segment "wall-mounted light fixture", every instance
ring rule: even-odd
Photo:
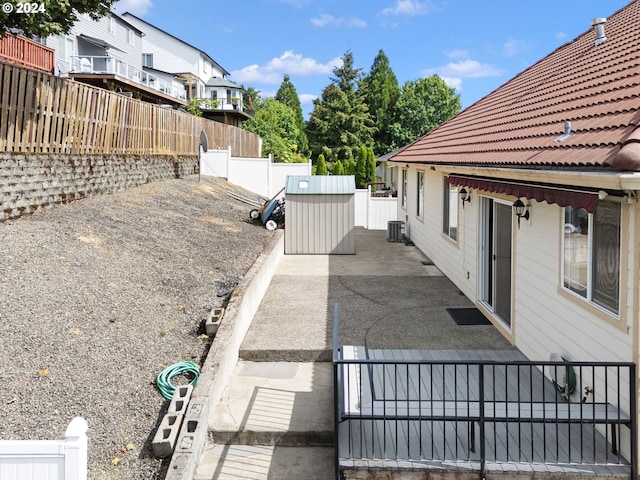
[[[464,187],[460,189],[459,194],[462,202],[463,210],[464,208],[465,202],[469,202],[470,204],[471,198],[471,192],[466,190]]]
[[[526,220],[529,220],[530,216],[528,205],[526,205],[518,198],[513,205],[513,209],[515,214],[517,218],[518,229],[520,229],[520,221],[522,217]]]

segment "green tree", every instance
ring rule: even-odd
[[[260,91],[255,89],[254,87],[249,87],[245,89],[244,86],[240,86],[244,90],[243,99],[243,111],[252,113],[256,111],[260,107],[261,101]]]
[[[18,0],[4,0],[3,7],[0,11],[0,36],[12,29],[18,29],[27,37],[37,36],[44,37],[68,32],[81,14],[88,14],[92,19],[96,20],[108,14],[112,5],[116,0],[40,0],[40,2],[29,4],[35,6],[37,10],[30,13],[17,13]]]
[[[383,155],[393,150],[393,140],[390,127],[395,122],[396,114],[396,105],[400,96],[400,89],[397,78],[389,64],[389,60],[382,49],[378,51],[368,75],[363,78],[360,86],[366,93],[366,101],[373,121],[377,129],[374,135],[374,151],[379,155]]]
[[[368,168],[367,169],[368,158],[367,147],[361,146],[358,152],[356,166],[355,180],[357,188],[364,188],[367,182]]]
[[[302,109],[296,89],[294,85],[291,81],[289,75],[285,74],[281,85],[276,94],[275,99],[290,107],[294,112],[297,124],[300,134],[297,142],[299,151],[304,154],[308,153],[309,148],[307,136],[304,130],[305,126]]]
[[[395,122],[391,127],[392,145],[393,149],[401,147],[414,141],[440,125],[460,111],[461,107],[460,97],[453,88],[449,87],[442,78],[434,74],[434,75],[414,81],[407,82],[403,85],[400,98],[397,103],[397,110],[398,114]]]
[[[298,134],[297,123],[296,125],[295,114],[291,108],[272,98],[268,98],[261,103],[254,116],[243,123],[242,128],[257,134],[263,139],[262,155],[265,156],[272,153],[276,162],[291,162],[300,160],[296,154]]]
[[[331,171],[333,175],[344,175],[344,168],[342,162],[338,159],[335,163],[334,161]]]
[[[333,73],[335,77],[331,79],[331,83],[322,90],[321,98],[314,100],[314,107],[306,128],[310,148],[314,156],[324,152],[326,158],[333,162],[339,159],[344,163],[355,158],[360,145],[373,146],[373,135],[376,130],[361,92],[357,88],[357,81],[360,75],[360,69],[354,68],[352,52],[348,52],[342,58],[343,62],[342,66],[334,68]]]
[[[327,175],[327,167],[324,155],[320,154],[318,157],[316,164],[316,168],[315,175]]]
[[[377,178],[376,171],[376,159],[373,148],[369,147],[367,148],[366,167],[366,171],[367,183],[372,183],[376,182]]]

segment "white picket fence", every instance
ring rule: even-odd
[[[219,149],[201,153],[200,166],[200,175],[222,177],[235,184],[266,198],[270,198],[277,194],[284,186],[288,175],[311,175],[311,162],[302,164],[282,163],[274,163],[271,158],[252,158],[232,157],[231,149],[223,150]],[[389,221],[397,221],[397,197],[371,197],[371,186],[367,189],[357,189],[355,196],[355,226],[376,230],[386,230]]]
[[[87,480],[88,476],[87,468],[88,462],[88,456],[87,421],[80,417],[76,417],[71,421],[66,430],[64,440],[0,440],[0,479],[5,480]]]

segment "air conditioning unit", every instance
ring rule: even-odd
[[[387,231],[387,242],[399,242],[403,241],[404,235],[405,221],[389,221]]]

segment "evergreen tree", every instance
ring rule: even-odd
[[[318,157],[316,165],[316,170],[315,175],[327,175],[327,167],[324,155],[320,154]]]
[[[343,165],[341,161],[337,160],[333,165],[331,170],[333,175],[343,175],[345,174]]]
[[[376,171],[376,159],[373,148],[369,147],[367,149],[367,158],[366,162],[367,172],[367,182],[372,183],[376,182],[377,178]]]
[[[396,76],[390,66],[389,61],[383,50],[379,50],[368,75],[364,77],[360,87],[366,91],[366,102],[377,131],[374,135],[374,150],[377,155],[383,155],[395,149],[393,145],[393,140],[390,127],[395,121],[396,115],[396,105],[400,96],[400,90]]]
[[[367,166],[368,160],[368,150],[366,146],[361,146],[358,152],[356,167],[355,180],[357,188],[365,188],[367,181],[368,170]]]
[[[300,134],[298,140],[298,150],[304,154],[308,153],[309,148],[307,136],[304,130],[305,126],[301,105],[295,86],[291,81],[289,75],[285,74],[281,85],[276,94],[275,99],[291,108],[295,112],[296,121]]]
[[[310,148],[314,156],[324,152],[327,159],[334,162],[339,159],[344,162],[354,159],[360,145],[373,146],[373,136],[375,129],[362,95],[357,89],[357,81],[360,75],[360,70],[353,67],[353,57],[350,51],[343,56],[343,65],[333,69],[335,77],[331,79],[331,83],[323,90],[320,99],[314,100],[314,107],[307,125],[307,132]]]

